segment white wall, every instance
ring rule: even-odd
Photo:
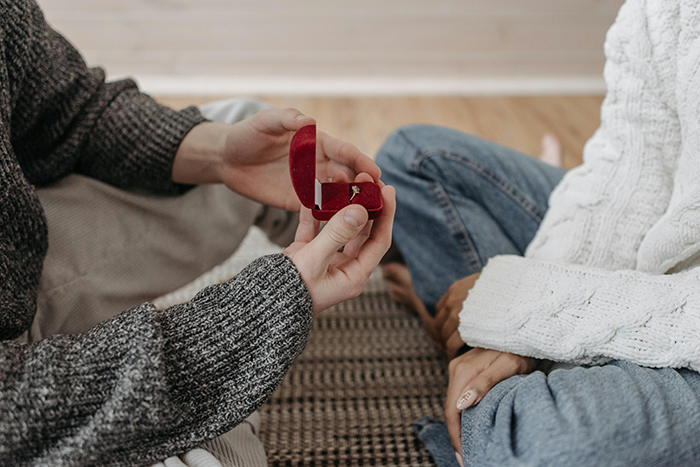
[[[50,23],[80,47],[90,64],[106,66],[111,76],[136,75],[145,83],[187,92],[188,87],[215,94],[233,86],[248,86],[252,92],[265,91],[321,91],[392,92],[421,91],[497,90],[515,86],[525,93],[572,87],[583,92],[601,89],[604,37],[622,1],[614,0],[39,0]]]

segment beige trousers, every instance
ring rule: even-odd
[[[283,245],[292,241],[296,217],[280,210],[268,208],[242,197],[219,185],[198,186],[178,198],[123,191],[82,175],[71,175],[51,186],[37,190],[48,220],[49,246],[39,287],[37,314],[28,336],[28,341],[33,342],[57,333],[68,334],[83,332],[95,325],[141,303],[166,294],[192,281],[233,254],[252,224],[258,224],[274,242]],[[214,466],[267,465],[263,447],[257,437],[260,416],[256,413],[231,432],[204,446],[205,451],[196,450],[165,461],[167,465]],[[267,106],[253,100],[228,100],[202,107],[202,113],[210,120],[233,123],[250,116]]]

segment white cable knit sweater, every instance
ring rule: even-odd
[[[607,95],[601,110],[601,126],[585,146],[583,165],[569,172],[551,196],[549,211],[524,257],[501,256],[491,259],[462,307],[459,331],[464,341],[470,345],[552,360],[588,364],[621,358],[644,366],[700,369],[700,183],[700,11],[697,0],[628,0],[623,6],[605,42]]]

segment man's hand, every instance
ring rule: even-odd
[[[284,251],[294,263],[306,285],[313,301],[314,313],[318,313],[331,306],[359,295],[370,275],[390,246],[393,222],[396,205],[394,188],[379,182],[382,187],[381,191],[384,205],[382,216],[373,221],[368,221],[367,211],[361,205],[350,205],[341,210],[330,219],[323,229],[318,233],[319,221],[314,219],[309,209],[301,207],[300,222],[294,242]],[[369,182],[373,181],[369,174],[360,174],[354,181],[359,182]],[[340,174],[333,180],[343,182],[347,180],[345,174]]]
[[[315,124],[315,120],[293,109],[271,109],[262,111],[247,119],[232,125],[210,122],[205,122],[193,128],[180,145],[173,166],[173,181],[186,184],[223,183],[235,192],[266,205],[278,207],[292,211],[299,211],[300,203],[291,183],[288,163],[289,145],[294,132],[307,125]],[[339,141],[319,131],[317,138],[317,178],[323,182],[340,173],[353,180],[360,172],[368,173],[373,180],[379,180],[380,170],[373,160],[363,154],[350,144]]]
[[[536,363],[535,359],[497,351],[475,348],[452,360],[449,365],[449,382],[445,412],[446,422],[452,443],[457,453],[461,456],[461,411],[476,404],[498,383],[514,375],[529,373],[534,370]]]
[[[462,309],[463,303],[479,276],[479,272],[459,280],[452,284],[437,304],[434,325],[434,331],[437,335],[437,343],[441,350],[447,355],[449,359],[453,359],[464,344],[458,332],[459,322],[459,314]]]

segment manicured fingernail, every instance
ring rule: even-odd
[[[344,217],[345,221],[350,225],[355,228],[360,226],[364,221],[364,214],[361,210],[357,209],[350,209],[345,212]]]
[[[463,461],[463,459],[461,455],[457,452],[455,452],[455,455],[458,462],[461,467],[463,467],[464,466]]]
[[[470,407],[476,402],[478,396],[475,390],[468,390],[461,396],[457,404],[457,409],[460,410]]]

